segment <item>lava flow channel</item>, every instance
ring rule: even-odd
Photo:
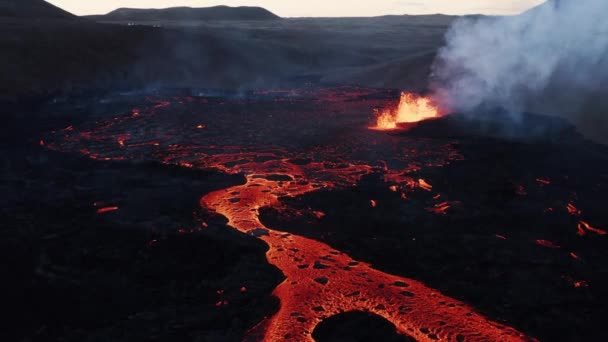
[[[371,131],[359,125],[366,120],[353,117],[354,113],[366,113],[360,107],[371,107],[373,102],[342,100],[333,96],[322,104],[326,111],[319,113],[314,106],[307,112],[300,112],[301,108],[308,108],[308,102],[300,103],[295,98],[275,108],[265,103],[260,104],[265,111],[290,116],[267,125],[265,120],[255,120],[224,110],[224,115],[207,115],[226,106],[222,103],[215,104],[200,100],[200,106],[210,129],[197,129],[201,119],[192,114],[190,107],[162,105],[138,110],[136,115],[118,118],[80,130],[72,128],[55,132],[45,142],[46,148],[83,153],[97,160],[159,160],[163,163],[180,165],[191,168],[213,168],[226,172],[246,175],[246,183],[203,195],[201,205],[228,218],[230,226],[244,233],[254,235],[268,244],[267,260],[283,272],[285,279],[273,292],[281,303],[279,311],[251,330],[249,336],[260,336],[265,341],[289,340],[298,341],[312,341],[312,331],[324,319],[343,312],[356,311],[370,311],[392,322],[400,333],[411,336],[420,341],[529,341],[533,339],[510,327],[491,321],[466,304],[446,296],[414,280],[380,272],[366,263],[357,261],[345,254],[317,241],[265,227],[259,220],[259,208],[279,205],[279,197],[291,197],[318,190],[355,186],[363,175],[375,172],[383,173],[386,181],[407,188],[419,187],[431,192],[432,186],[423,180],[417,182],[407,174],[422,167],[442,165],[461,158],[444,142],[396,137]],[[337,123],[342,136],[327,143],[299,146],[296,142],[317,139],[318,124],[331,125]],[[182,123],[193,119],[192,130],[184,129]],[[247,112],[255,110],[255,103],[245,103]],[[334,113],[331,121],[324,118],[326,112]],[[240,125],[233,126],[239,120],[250,120]],[[345,130],[342,125],[350,125],[351,130]],[[391,158],[392,163],[380,162]],[[124,141],[127,132],[130,139]]]
[[[309,185],[299,187],[293,184],[248,176],[246,184],[210,193],[202,198],[201,204],[228,218],[230,226],[244,233],[253,233],[268,244],[270,248],[267,254],[268,261],[280,269],[287,279],[274,290],[274,295],[280,299],[280,309],[276,314],[259,325],[264,341],[292,340],[297,341],[313,341],[311,333],[323,319],[343,312],[356,311],[368,311],[378,315],[393,323],[400,333],[413,337],[419,341],[533,341],[523,334],[511,328],[491,321],[474,311],[470,306],[441,294],[417,281],[384,273],[374,269],[369,264],[356,261],[345,254],[317,241],[267,228],[258,219],[258,208],[278,204],[278,194],[296,195],[315,190]],[[237,192],[239,201],[235,203],[234,198]]]

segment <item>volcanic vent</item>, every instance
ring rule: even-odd
[[[385,108],[381,110],[376,110],[377,118],[376,126],[372,127],[372,129],[383,130],[391,130],[407,124],[415,123],[420,121],[439,117],[441,112],[439,107],[432,98],[405,92],[401,94],[398,105],[394,108]]]

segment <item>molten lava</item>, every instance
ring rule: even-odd
[[[449,141],[429,140],[373,134],[352,119],[352,113],[363,113],[377,104],[359,100],[366,90],[357,89],[353,94],[341,89],[337,92],[323,91],[317,99],[326,112],[335,114],[330,121],[313,117],[315,110],[302,117],[294,111],[277,110],[271,113],[285,116],[269,124],[258,116],[250,115],[249,110],[244,114],[225,108],[231,104],[219,103],[212,108],[205,98],[206,109],[221,108],[223,115],[206,115],[209,129],[193,129],[199,123],[182,124],[187,120],[200,120],[189,112],[176,120],[177,111],[164,101],[155,102],[149,109],[137,109],[138,115],[117,118],[79,130],[72,127],[55,133],[53,142],[47,145],[51,149],[80,152],[98,160],[132,159],[137,160],[157,160],[165,164],[197,169],[213,168],[222,172],[245,175],[246,183],[202,195],[200,202],[202,206],[226,217],[230,227],[264,241],[269,247],[266,260],[283,272],[285,279],[273,292],[280,301],[280,310],[256,326],[250,333],[267,341],[312,341],[312,332],[319,323],[329,317],[348,311],[369,311],[393,323],[400,333],[409,335],[420,341],[533,341],[517,330],[491,320],[461,301],[448,297],[416,280],[385,273],[319,241],[266,227],[259,219],[259,208],[281,206],[279,198],[292,197],[316,191],[356,186],[363,177],[373,173],[383,175],[393,191],[402,191],[402,198],[407,198],[406,192],[433,190],[433,186],[423,179],[416,179],[412,173],[425,167],[438,167],[463,158]],[[399,122],[410,122],[438,116],[438,109],[427,99],[404,93],[398,109],[390,114],[391,120],[378,125],[380,129],[395,128]],[[347,130],[341,126],[334,130],[341,133],[339,139],[325,140],[317,144],[298,142],[335,136],[330,132],[319,138],[319,123],[323,123],[328,130],[334,122],[356,122]],[[443,215],[451,205],[445,201],[432,209]],[[116,144],[116,136],[122,136],[130,131],[129,143]],[[223,306],[230,304],[221,297],[214,305]],[[324,219],[325,212],[314,212],[318,220]],[[372,198],[369,203],[372,208],[380,204]],[[551,246],[549,242],[539,241],[541,245]],[[171,104],[178,107],[186,100]],[[306,107],[312,102],[306,99]]]
[[[377,121],[376,126],[372,129],[385,130],[390,130],[398,128],[399,124],[408,123],[412,123],[440,116],[440,112],[439,108],[430,97],[421,96],[411,93],[402,93],[397,108],[393,109],[385,109],[381,111],[377,117]]]
[[[590,224],[584,221],[580,221],[578,225],[578,235],[582,235],[581,236],[585,235],[586,231],[592,232],[599,235],[607,235],[608,233],[607,231],[591,226]]]
[[[111,207],[106,207],[98,209],[97,212],[99,214],[104,214],[110,212],[119,210],[119,207],[115,206],[109,206]]]

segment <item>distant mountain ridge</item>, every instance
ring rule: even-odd
[[[62,19],[77,18],[74,15],[42,0],[0,0],[0,17],[13,18],[49,19]]]
[[[92,19],[115,20],[146,21],[163,20],[275,20],[281,18],[270,11],[260,7],[240,7],[216,6],[214,7],[199,8],[185,7],[176,7],[161,9],[148,9],[120,8],[104,15],[87,16]]]
[[[529,13],[533,13],[545,8],[549,7],[558,8],[563,5],[563,3],[566,1],[562,0],[546,0],[546,1],[538,5],[531,8],[523,13],[524,14]]]

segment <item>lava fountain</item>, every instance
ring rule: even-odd
[[[428,119],[435,118],[440,116],[440,111],[439,106],[435,103],[431,97],[422,96],[412,93],[403,92],[400,97],[400,102],[396,108],[385,108],[378,112],[376,126],[371,128],[378,130],[390,130],[398,128],[400,124],[413,123]]]

